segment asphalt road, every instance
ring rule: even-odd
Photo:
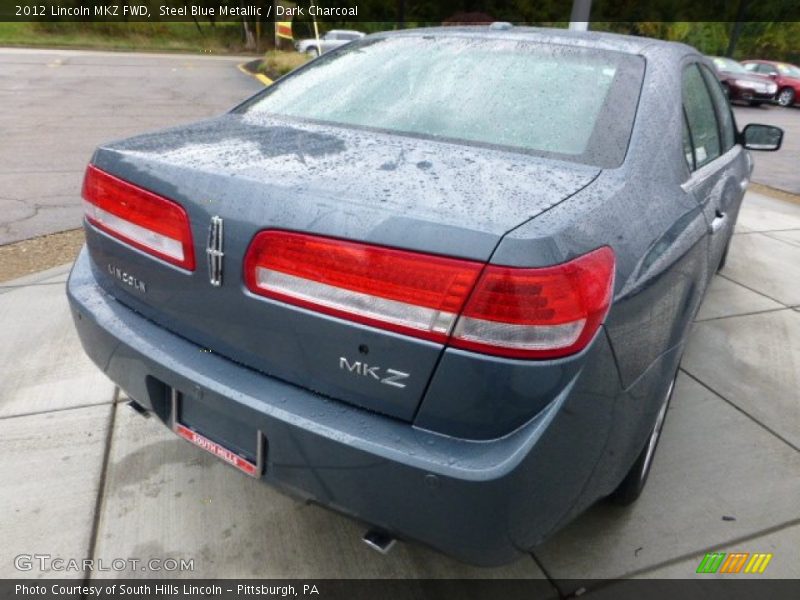
[[[759,107],[735,106],[734,111],[737,124],[742,129],[747,123],[761,123],[781,127],[785,132],[783,145],[780,151],[772,153],[762,152],[753,152],[755,167],[752,179],[756,182],[788,192],[800,195],[800,170],[798,166],[800,162],[800,107],[788,108],[782,108],[778,106],[763,105]]]
[[[94,148],[100,143],[163,127],[188,122],[223,112],[262,87],[259,83],[236,69],[236,65],[249,59],[238,57],[222,57],[0,48],[0,174],[0,245],[40,235],[79,227],[82,214],[79,192],[84,170]]]

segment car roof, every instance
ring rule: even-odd
[[[484,26],[454,26],[411,29],[380,33],[375,35],[382,37],[433,35],[440,37],[458,37],[521,40],[615,51],[631,54],[642,54],[646,51],[660,50],[678,55],[699,54],[697,50],[688,45],[645,37],[593,31],[576,31],[563,28],[547,28],[507,25],[502,27]]]

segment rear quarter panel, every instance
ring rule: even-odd
[[[679,46],[669,51],[646,51],[647,67],[636,121],[624,165],[617,169],[605,170],[594,183],[576,195],[507,234],[491,259],[498,264],[527,265],[536,256],[545,264],[559,263],[603,245],[612,246],[616,256],[616,274],[613,303],[604,326],[616,360],[617,372],[603,374],[601,378],[619,378],[622,391],[611,406],[614,415],[605,455],[585,493],[591,497],[610,492],[641,449],[663,395],[676,369],[683,345],[709,280],[707,223],[700,203],[680,186],[688,176],[681,143],[682,127],[680,61],[691,49]],[[599,388],[606,384],[602,379],[595,382]]]

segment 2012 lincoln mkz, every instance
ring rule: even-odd
[[[362,521],[372,544],[383,550],[393,539],[416,540],[473,564],[498,565],[522,555],[601,498],[629,504],[639,495],[650,470],[690,325],[712,277],[724,262],[753,162],[747,149],[776,150],[782,142],[782,130],[757,124],[739,131],[710,62],[687,46],[631,36],[496,26],[413,30],[367,36],[308,63],[220,117],[99,146],[90,161],[83,186],[86,244],[69,277],[68,296],[83,346],[93,361],[143,409],[155,414],[176,433],[254,478]]]

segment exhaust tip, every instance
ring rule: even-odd
[[[366,545],[383,555],[385,555],[389,553],[395,544],[396,540],[393,536],[378,530],[372,529],[365,533],[362,539]]]

